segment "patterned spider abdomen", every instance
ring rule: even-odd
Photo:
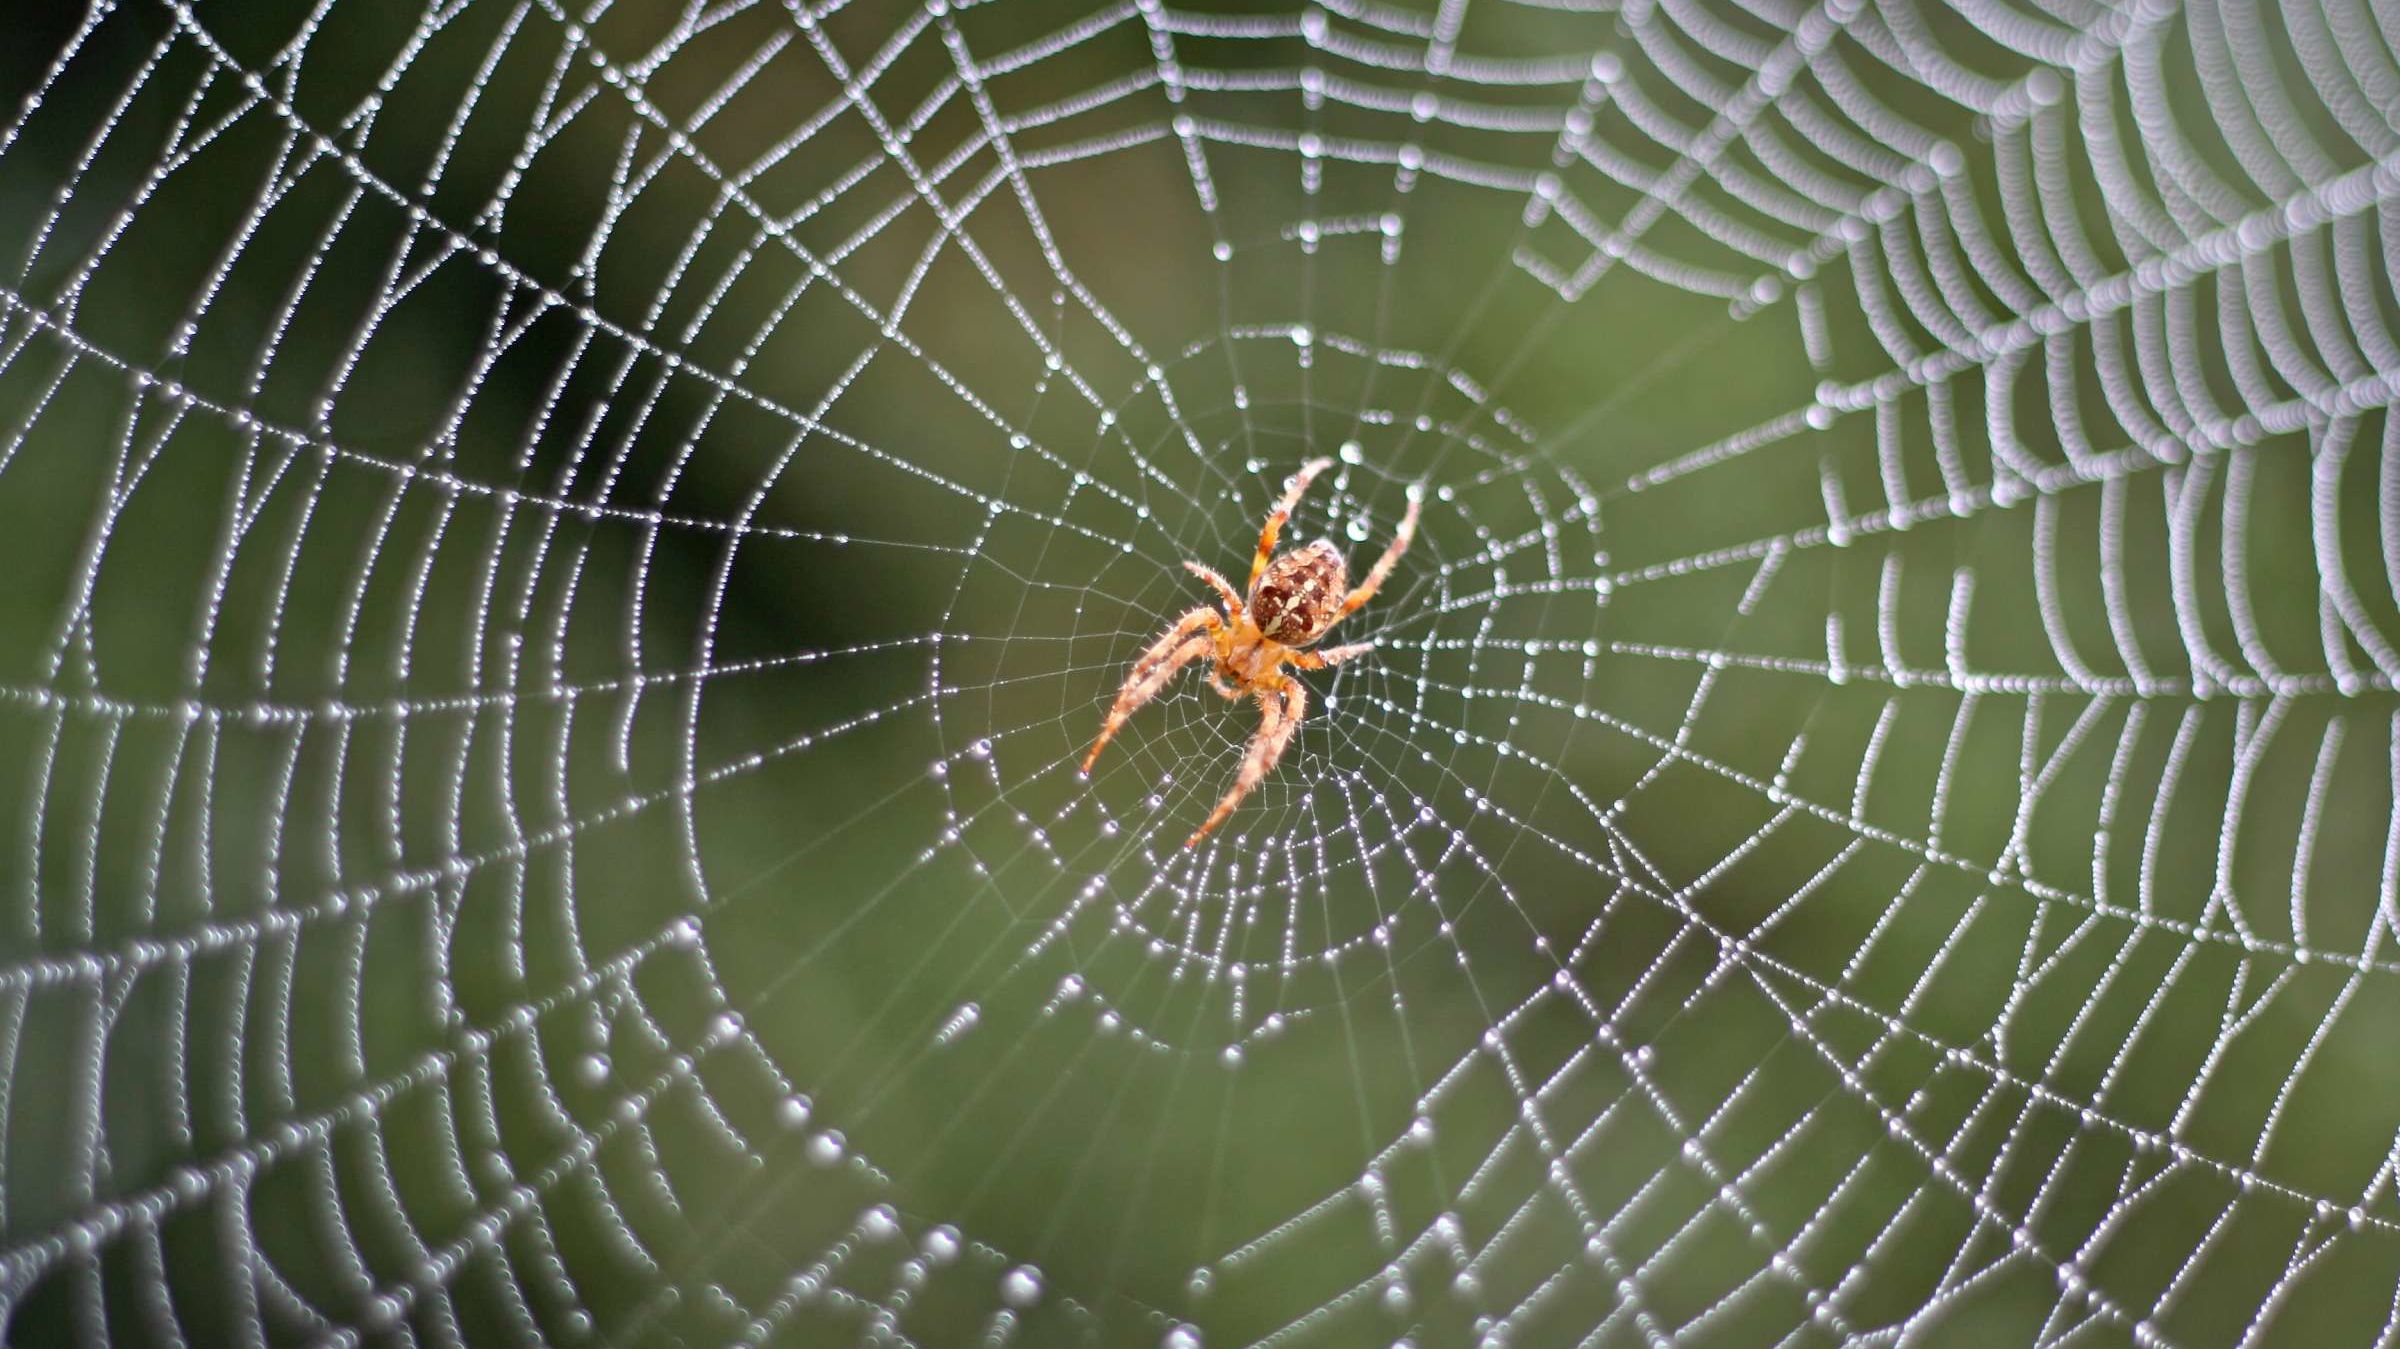
[[[1319,540],[1275,559],[1258,581],[1250,600],[1251,618],[1266,638],[1287,645],[1302,645],[1314,640],[1331,626],[1348,591],[1346,563],[1339,549],[1329,540]]]

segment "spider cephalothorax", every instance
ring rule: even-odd
[[[1333,462],[1320,458],[1301,467],[1262,527],[1245,596],[1214,570],[1191,560],[1183,564],[1218,592],[1224,613],[1204,605],[1187,612],[1135,660],[1082,767],[1087,774],[1109,740],[1140,706],[1157,694],[1186,663],[1212,655],[1211,686],[1230,701],[1248,695],[1260,701],[1263,722],[1246,751],[1234,785],[1184,846],[1191,847],[1226,818],[1275,764],[1297,730],[1307,707],[1304,687],[1281,671],[1286,663],[1300,669],[1323,669],[1373,649],[1361,643],[1317,652],[1304,649],[1373,597],[1413,538],[1422,502],[1413,489],[1395,538],[1359,586],[1350,589],[1345,559],[1335,543],[1321,539],[1279,557],[1274,554],[1281,530],[1312,480]]]

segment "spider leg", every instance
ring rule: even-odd
[[[1262,688],[1259,692],[1263,723],[1249,745],[1234,784],[1209,817],[1185,843],[1186,849],[1195,845],[1223,821],[1276,764],[1296,732],[1305,713],[1307,697],[1304,687],[1294,681],[1277,676],[1277,683]]]
[[[1313,479],[1334,462],[1330,459],[1320,458],[1304,464],[1291,480],[1279,502],[1263,524],[1249,579],[1250,586],[1254,588],[1273,556],[1283,527]]]
[[[1244,607],[1243,598],[1221,574],[1199,562],[1186,560],[1183,565],[1218,592],[1226,607],[1228,618],[1237,615]]]
[[[1215,610],[1202,605],[1187,612],[1134,662],[1099,733],[1079,771],[1088,774],[1104,747],[1139,708],[1157,694],[1185,664],[1214,650],[1224,623]]]
[[[1290,656],[1290,663],[1301,669],[1316,670],[1338,665],[1355,657],[1369,653],[1375,649],[1373,643],[1360,643],[1333,648],[1323,651],[1300,651]]]
[[[1412,491],[1401,523],[1390,545],[1374,565],[1365,580],[1348,594],[1336,615],[1335,621],[1356,611],[1370,600],[1388,578],[1402,555],[1412,543],[1421,510],[1421,496]]]

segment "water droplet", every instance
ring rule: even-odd
[[[955,1042],[974,1028],[980,1019],[980,1009],[976,1003],[970,1002],[960,1006],[947,1018],[936,1032],[935,1039],[937,1045],[947,1046]]]
[[[1039,1302],[1043,1292],[1043,1283],[1040,1271],[1032,1265],[1020,1265],[1003,1276],[1000,1287],[1000,1296],[1007,1305],[1020,1310],[1027,1309]]]

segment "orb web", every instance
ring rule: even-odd
[[[2400,455],[2393,271],[2400,92],[2388,18],[2368,5],[1442,0],[1439,6],[969,3],[222,5],[130,0],[30,19],[0,70],[0,1012],[0,1326],[26,1343],[1516,1345],[1912,1343],[2387,1344],[2400,1331],[2391,1024],[2400,824]],[[1198,593],[1185,559],[1237,574],[1289,473],[1334,458],[1287,533],[1371,558],[1416,496],[1424,526],[1384,591],[1339,631],[1373,653],[1306,680],[1311,715],[1279,768],[1214,835],[1182,844],[1231,779],[1259,715],[1187,676],[1076,773],[1128,659]]]

